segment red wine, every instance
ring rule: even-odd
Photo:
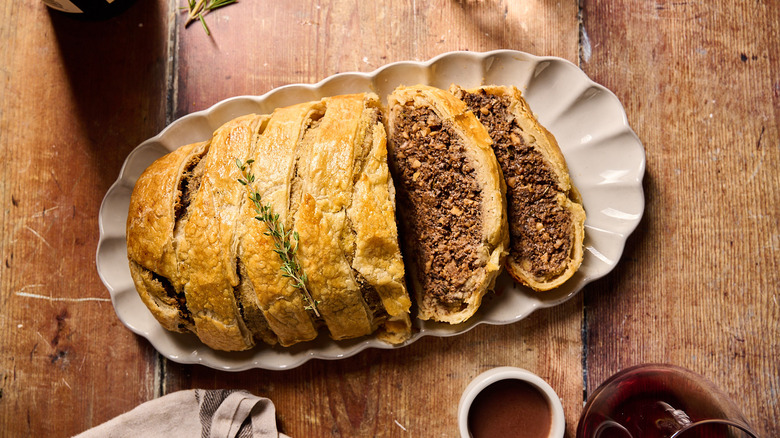
[[[728,398],[702,377],[681,368],[661,366],[631,368],[613,377],[596,390],[586,405],[577,430],[577,438],[671,438],[714,438],[751,437],[738,427],[721,422],[709,424],[708,420],[733,420],[744,425],[744,420]]]
[[[95,20],[100,20],[110,18],[119,14],[132,4],[134,0],[42,0],[47,6],[60,12],[78,19]]]

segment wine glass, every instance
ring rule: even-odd
[[[589,398],[583,410],[576,432],[576,438],[721,438],[758,438],[733,401],[710,381],[694,372],[677,366],[665,364],[646,364],[627,368],[612,376],[599,386]]]

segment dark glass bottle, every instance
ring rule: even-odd
[[[135,0],[42,0],[46,5],[51,8],[74,18],[88,20],[101,20],[110,18],[119,14],[128,8]]]

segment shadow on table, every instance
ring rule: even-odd
[[[49,12],[51,22],[76,108],[72,122],[79,126],[88,144],[84,149],[92,152],[106,188],[114,181],[127,154],[141,142],[157,133],[164,127],[167,101],[166,70],[169,20],[167,16],[167,2],[157,2],[153,0],[138,0],[124,12],[116,17],[101,21],[83,21],[55,11]]]

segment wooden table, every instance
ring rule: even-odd
[[[647,362],[670,362],[706,375],[739,403],[748,419],[763,437],[780,436],[780,65],[780,3],[772,0],[739,1],[497,0],[375,1],[342,0],[288,1],[244,0],[207,16],[211,37],[197,24],[184,29],[180,1],[140,0],[121,16],[104,22],[80,22],[48,11],[39,0],[2,1],[0,33],[0,193],[2,197],[0,295],[0,436],[68,436],[95,426],[152,398],[188,388],[242,388],[273,399],[282,431],[293,436],[457,436],[455,413],[461,392],[474,376],[494,366],[513,365],[530,369],[551,383],[562,399],[567,419],[567,436],[573,437],[584,399],[608,376],[627,366]],[[341,361],[312,361],[292,370],[230,373],[170,362],[120,323],[95,269],[98,208],[130,150],[175,119],[234,95],[259,94],[289,83],[313,83],[340,71],[370,71],[395,60],[424,60],[451,50],[483,51],[503,48],[561,57],[576,63],[587,75],[616,93],[647,152],[645,218],[630,238],[618,268],[561,306],[536,312],[518,324],[480,327],[454,338],[424,338],[401,350],[370,350]]]

